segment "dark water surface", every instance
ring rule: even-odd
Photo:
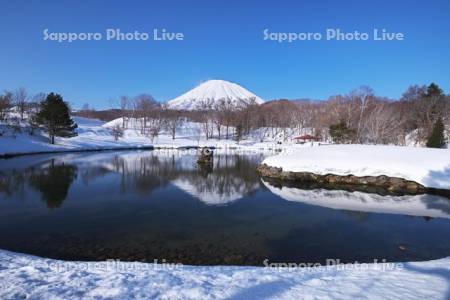
[[[385,196],[356,192],[277,187],[261,180],[254,168],[263,160],[264,154],[216,155],[213,168],[197,168],[194,154],[175,151],[135,151],[81,154],[43,155],[0,160],[0,248],[47,257],[68,260],[99,260],[110,259],[179,262],[187,264],[213,265],[222,264],[247,265],[261,265],[266,258],[271,262],[323,262],[327,259],[340,259],[344,262],[369,262],[376,258],[391,261],[426,260],[450,256],[450,199],[430,195],[410,196]]]

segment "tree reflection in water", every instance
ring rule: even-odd
[[[147,195],[154,190],[165,186],[170,183],[208,204],[221,204],[235,200],[253,192],[260,187],[260,181],[255,171],[257,165],[261,159],[259,155],[216,155],[212,166],[203,166],[196,164],[196,155],[184,155],[159,152],[156,151],[144,154],[117,155],[109,161],[110,171],[120,176],[120,191],[124,193],[135,192],[142,195]]]
[[[255,169],[264,157],[259,153],[222,154],[216,151],[212,168],[198,167],[196,152],[162,151],[132,151],[33,156],[0,161],[0,248],[60,259],[79,260],[103,260],[111,258],[134,261],[160,259],[188,264],[207,264],[259,265],[266,257],[272,261],[317,262],[327,258],[366,262],[374,258],[385,258],[391,261],[432,259],[448,255],[450,247],[450,202],[435,195],[387,195],[349,190],[330,190],[316,186],[308,187],[278,184],[262,181]],[[406,250],[399,251],[399,245],[407,245]],[[49,209],[53,209],[52,213],[44,213]]]
[[[0,172],[0,192],[11,198],[15,192],[22,199],[28,198],[27,186],[40,192],[42,200],[46,202],[49,208],[59,208],[67,196],[71,185],[79,175],[81,183],[85,185],[95,184],[97,180],[110,176],[118,179],[119,192],[123,194],[134,193],[142,196],[148,196],[155,190],[172,184],[203,202],[211,205],[229,203],[252,193],[260,187],[260,180],[255,169],[261,159],[261,154],[249,155],[234,155],[216,154],[213,165],[206,167],[197,165],[195,154],[185,154],[174,151],[152,151],[148,152],[127,152],[111,153],[58,155],[24,168],[16,167],[4,172]]]
[[[32,169],[32,170],[29,176],[29,184],[41,193],[41,199],[46,202],[48,208],[56,208],[60,206],[67,196],[70,186],[77,177],[77,167],[69,164],[55,164],[55,160],[51,159],[50,166],[36,170]]]

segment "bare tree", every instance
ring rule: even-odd
[[[171,110],[166,107],[163,111],[165,122],[165,126],[166,128],[170,133],[173,140],[175,139],[176,133],[179,127],[180,127],[184,120],[182,117],[182,113],[180,111],[176,110]]]
[[[217,114],[217,118],[218,122],[217,123],[218,129],[219,131],[222,126],[225,126],[225,129],[226,139],[229,139],[229,130],[235,118],[236,112],[239,108],[234,105],[234,104],[231,98],[220,99],[219,101],[216,108]],[[244,104],[243,102],[243,107],[239,107],[242,109],[248,109],[249,104],[245,102]],[[220,138],[220,130],[219,132],[219,140]]]
[[[214,127],[213,116],[212,112],[213,110],[214,100],[212,99],[202,99],[198,104],[197,109],[199,110],[200,114],[200,120],[205,137],[208,141],[208,139],[213,137]]]
[[[160,118],[152,118],[148,123],[146,131],[146,135],[151,138],[152,143],[156,137],[158,137],[164,124],[162,119]]]
[[[26,111],[27,108],[28,94],[24,87],[19,87],[21,88],[16,89],[13,94],[13,101],[15,106],[16,106],[20,116],[20,120],[24,120],[24,115]]]
[[[375,144],[379,144],[398,143],[399,129],[401,124],[401,120],[399,119],[394,106],[391,106],[389,102],[383,101],[377,101],[366,118],[363,122],[363,127],[362,131],[364,135],[363,141],[368,143]]]
[[[130,103],[130,101],[129,97],[125,96],[121,96],[119,99],[119,106],[121,111],[122,117],[122,126],[125,130],[128,127],[129,111],[128,111]]]
[[[213,109],[211,112],[212,116],[212,120],[216,128],[216,130],[218,134],[218,140],[222,139],[221,138],[221,131],[223,123],[223,115],[220,103],[219,103],[224,100],[222,99],[218,102],[214,104]]]
[[[350,94],[350,98],[354,104],[358,107],[358,111],[356,131],[356,138],[358,142],[362,143],[362,132],[361,134],[363,124],[364,114],[368,106],[369,102],[373,99],[374,95],[373,91],[370,87],[366,86],[362,86],[357,89],[353,90]]]
[[[34,135],[35,131],[39,128],[39,125],[37,121],[37,114],[39,113],[40,109],[40,105],[42,101],[44,101],[47,95],[44,93],[36,93],[38,94],[34,95],[28,103],[27,108],[27,112],[29,128],[29,133],[30,135]]]
[[[6,91],[1,95],[0,96],[0,120],[2,121],[6,120],[7,116],[7,112],[8,112],[12,105],[12,93],[8,91]]]
[[[141,133],[144,133],[147,127],[147,124],[152,117],[157,114],[160,109],[160,105],[157,102],[151,95],[147,94],[142,94],[135,97],[132,102],[133,110],[132,108],[133,113],[133,117],[135,120],[139,119],[141,127]]]
[[[77,115],[82,117],[89,118],[95,118],[95,109],[90,106],[89,103],[84,103],[81,108],[77,113]]]
[[[119,138],[123,137],[124,133],[124,129],[123,128],[120,124],[117,124],[111,128],[110,127],[110,131],[113,136],[116,142]]]

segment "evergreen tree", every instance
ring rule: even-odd
[[[349,128],[344,121],[340,121],[340,122],[336,124],[330,125],[329,130],[330,135],[334,143],[347,143],[351,142],[354,138],[356,133],[353,129]]]
[[[434,124],[433,127],[431,134],[428,137],[427,141],[426,146],[432,148],[441,148],[446,144],[446,140],[444,134],[444,130],[445,130],[443,122],[441,117],[439,117]]]
[[[78,135],[75,131],[77,125],[70,117],[69,108],[67,104],[59,94],[51,93],[40,104],[40,110],[36,117],[36,121],[49,135],[51,144],[55,144],[55,136],[64,137],[72,137]]]
[[[431,83],[427,88],[426,97],[439,97],[444,96],[444,92],[443,91],[437,84],[433,83]]]

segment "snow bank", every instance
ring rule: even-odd
[[[426,262],[391,264],[374,264],[343,266],[325,266],[314,268],[295,268],[287,269],[256,267],[218,267],[168,266],[141,263],[117,264],[102,262],[66,262],[42,258],[0,250],[0,298],[5,299],[129,299],[245,299],[372,299],[448,299],[450,294],[448,286],[450,278],[450,258]]]
[[[285,171],[300,172],[312,172],[320,175],[333,174],[338,175],[375,176],[384,175],[392,177],[398,177],[417,182],[427,187],[445,189],[450,189],[450,149],[438,149],[392,146],[346,145],[327,145],[318,147],[305,147],[283,153],[266,159],[262,162],[269,166],[280,167]]]

